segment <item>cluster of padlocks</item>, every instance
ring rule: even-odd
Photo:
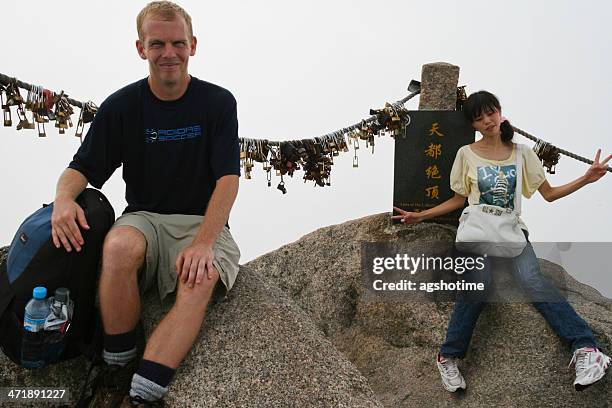
[[[84,104],[69,100],[68,96],[63,91],[58,94],[36,85],[27,85],[28,91],[26,98],[21,95],[18,82],[15,78],[11,78],[6,84],[0,83],[0,100],[3,113],[3,125],[10,128],[13,124],[11,108],[15,108],[19,121],[16,127],[17,130],[37,128],[39,137],[46,137],[45,123],[55,120],[55,127],[59,129],[59,134],[64,134],[66,129],[73,126],[71,116],[74,112],[72,105],[82,105],[76,129],[75,136],[82,138],[84,124],[92,122],[98,107],[91,101]],[[31,120],[28,120],[27,111],[31,112],[32,116]]]
[[[325,187],[330,185],[330,174],[334,158],[342,152],[349,152],[349,146],[353,147],[354,152],[353,167],[358,167],[358,159],[357,152],[360,147],[360,141],[373,151],[376,137],[387,135],[394,137],[400,135],[405,136],[406,128],[410,120],[407,110],[399,103],[393,104],[387,103],[383,109],[369,111],[372,117],[348,128],[343,129],[323,136],[310,139],[276,142],[258,139],[241,139],[240,146],[240,156],[244,177],[249,180],[255,162],[261,163],[266,175],[268,186],[272,185],[272,170],[281,179],[277,187],[283,194],[287,193],[283,176],[293,176],[294,172],[301,169],[304,173],[303,177],[304,181],[313,181],[315,186]]]

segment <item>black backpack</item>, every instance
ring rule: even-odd
[[[11,244],[6,261],[0,268],[0,346],[5,355],[20,366],[23,334],[33,335],[23,329],[24,308],[32,296],[33,287],[45,286],[50,297],[57,288],[64,287],[70,289],[70,297],[74,302],[74,311],[70,327],[61,337],[61,353],[49,353],[50,358],[45,358],[45,366],[84,354],[92,360],[101,348],[101,326],[95,303],[101,253],[104,239],[115,220],[114,210],[106,198],[99,190],[85,189],[75,201],[83,208],[90,230],[80,230],[85,243],[80,252],[73,251],[68,252],[62,247],[56,249],[51,237],[51,216],[54,204],[45,205],[25,220],[19,228]],[[41,331],[33,334],[43,336],[53,332]]]

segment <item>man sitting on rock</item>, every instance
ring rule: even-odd
[[[140,318],[140,292],[155,285],[162,300],[176,289],[176,299],[171,309],[151,334],[140,362],[132,378],[129,396],[119,395],[125,406],[161,406],[174,372],[191,348],[202,325],[207,307],[218,281],[228,290],[233,286],[238,270],[239,250],[228,230],[227,221],[238,190],[239,168],[239,148],[236,100],[226,89],[190,76],[188,72],[189,57],[195,54],[197,41],[192,32],[191,18],[179,5],[166,1],[156,1],[147,5],[137,17],[138,38],[136,45],[140,57],[148,61],[150,75],[115,92],[102,103],[84,142],[58,181],[52,221],[54,245],[79,252],[85,243],[79,228],[89,229],[83,209],[74,200],[89,183],[99,189],[122,164],[128,206],[106,237],[103,249],[99,296],[104,332],[105,377],[118,379],[131,367],[136,368],[137,351],[135,329]],[[107,395],[94,401],[95,406],[116,406],[119,402]]]

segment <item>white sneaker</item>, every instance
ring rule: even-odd
[[[611,359],[596,348],[589,348],[585,347],[576,350],[570,362],[569,367],[575,362],[576,377],[574,384],[576,390],[580,391],[601,379],[605,374],[610,365]]]
[[[457,359],[453,358],[445,358],[439,355],[438,354],[437,361],[437,366],[442,378],[443,385],[446,390],[450,392],[454,392],[461,388],[462,389],[466,389],[466,383],[457,366]]]

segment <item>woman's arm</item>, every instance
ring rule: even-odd
[[[465,204],[466,197],[460,195],[456,193],[453,197],[434,207],[421,212],[408,212],[396,207],[393,209],[400,213],[400,215],[390,217],[395,220],[399,220],[403,223],[409,224],[418,223],[428,219],[434,218],[448,213],[463,207]]]
[[[605,160],[600,163],[599,160],[602,149],[598,149],[593,163],[584,175],[569,183],[560,186],[554,187],[549,184],[548,181],[544,181],[538,190],[547,202],[551,202],[568,195],[589,184],[599,180],[606,174],[607,168],[607,164],[612,157],[610,154]]]

